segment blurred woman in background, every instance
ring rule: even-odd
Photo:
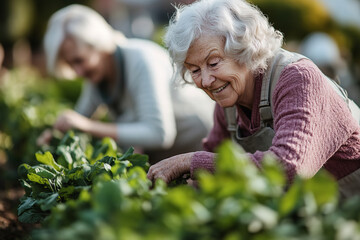
[[[151,162],[179,153],[200,149],[201,139],[206,136],[212,124],[212,117],[213,105],[199,89],[195,91],[191,88],[181,87],[175,87],[171,81],[173,73],[169,57],[165,50],[151,41],[125,38],[120,32],[116,31],[95,11],[82,5],[70,5],[53,14],[49,22],[44,41],[48,72],[54,76],[69,78],[80,76],[85,79],[81,95],[75,107],[75,111],[68,110],[61,114],[53,127],[64,132],[70,129],[77,129],[97,137],[110,137],[116,140],[120,147],[125,148],[132,146],[144,153],[149,155]],[[108,107],[112,121],[108,122],[96,121],[90,117],[102,103]],[[45,144],[51,137],[51,131],[46,131],[38,138],[38,144]]]

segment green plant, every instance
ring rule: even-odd
[[[336,181],[326,172],[321,171],[311,179],[296,178],[291,186],[285,191],[288,186],[283,170],[275,158],[268,156],[264,157],[262,169],[258,169],[235,144],[228,142],[218,149],[218,157],[216,163],[216,172],[212,174],[202,171],[197,174],[198,187],[183,185],[169,188],[159,179],[152,188],[146,176],[146,169],[134,168],[128,172],[127,176],[118,179],[100,178],[93,184],[92,191],[82,190],[77,199],[61,202],[54,207],[41,228],[33,232],[33,239],[98,239],[211,239],[325,239],[353,239],[360,236],[359,221],[357,198],[352,199],[339,206]]]
[[[113,179],[118,179],[126,176],[128,170],[134,166],[138,166],[147,169],[148,165],[146,155],[133,154],[133,148],[128,149],[123,155],[118,150],[115,142],[109,138],[105,138],[98,144],[94,147],[89,144],[85,150],[81,149],[80,140],[73,132],[69,132],[61,141],[57,147],[54,155],[48,151],[44,153],[40,152],[36,153],[36,159],[40,164],[32,166],[24,163],[19,166],[18,171],[21,183],[25,190],[26,194],[21,200],[18,210],[19,220],[26,223],[33,223],[42,221],[49,213],[49,210],[60,202],[64,202],[77,198],[81,191],[90,189],[98,177]]]

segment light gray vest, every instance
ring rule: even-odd
[[[236,106],[225,108],[225,115],[227,123],[227,128],[231,135],[232,140],[242,146],[246,152],[254,153],[256,150],[265,151],[269,149],[272,144],[272,140],[275,134],[273,128],[272,95],[281,73],[286,66],[305,58],[305,56],[295,53],[280,49],[272,59],[267,70],[263,76],[261,92],[261,97],[259,106],[260,118],[260,129],[252,135],[247,137],[243,137],[241,136],[237,122],[237,115]],[[348,99],[346,91],[337,84],[334,80],[327,78],[329,83],[342,98],[347,102],[348,106],[354,116],[360,124],[360,109],[352,100]]]

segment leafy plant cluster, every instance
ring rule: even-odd
[[[136,166],[140,166],[144,169],[148,168],[147,155],[133,154],[133,147],[122,155],[118,150],[115,142],[110,138],[105,138],[94,147],[89,143],[84,152],[80,142],[80,138],[72,132],[68,132],[58,145],[54,154],[48,151],[44,153],[40,152],[36,153],[36,158],[39,163],[38,165],[31,166],[25,163],[19,166],[18,171],[21,183],[25,190],[25,195],[21,200],[18,210],[19,220],[26,223],[34,223],[42,221],[48,215],[50,210],[59,203],[77,198],[81,191],[91,190],[92,186],[98,177],[113,179],[118,179],[122,177],[126,177],[127,170]]]
[[[116,157],[105,152],[102,157],[91,160],[83,166],[83,160],[75,161],[73,167],[66,167],[63,160],[54,162],[45,154],[36,155],[39,161],[47,164],[46,170],[53,166],[51,173],[60,176],[59,172],[64,171],[65,175],[59,180],[55,177],[47,177],[39,165],[31,168],[25,165],[19,171],[27,173],[27,182],[32,186],[27,191],[27,197],[19,207],[20,218],[25,206],[29,206],[30,200],[38,201],[37,206],[48,214],[41,227],[32,233],[32,239],[52,239],[56,240],[75,239],[113,240],[120,239],[217,239],[277,239],[358,239],[360,235],[359,214],[360,208],[358,197],[339,204],[337,185],[333,178],[323,171],[310,179],[296,178],[291,186],[287,186],[285,175],[281,166],[270,156],[265,156],[262,169],[258,169],[237,146],[227,141],[219,148],[216,163],[216,172],[212,174],[204,171],[198,171],[195,186],[181,185],[169,187],[160,179],[152,186],[146,175],[147,167],[128,167],[132,164],[130,152]],[[99,169],[94,176],[90,173],[94,166]],[[49,182],[62,182],[56,188]],[[40,179],[53,180],[40,184]],[[40,175],[39,181],[30,176]],[[44,187],[37,188],[38,184]]]

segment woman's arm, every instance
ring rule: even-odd
[[[165,159],[151,166],[147,174],[148,179],[149,179],[154,182],[157,179],[161,179],[168,183],[177,178],[190,171],[191,161],[192,157],[194,153],[184,153],[186,154],[182,154],[171,157],[167,159]]]
[[[61,131],[65,132],[73,128],[74,128],[100,138],[106,137],[110,137],[114,139],[118,138],[116,131],[116,123],[107,123],[93,120],[82,115],[76,112],[71,110],[67,110],[60,115],[53,127]]]
[[[207,138],[203,142],[205,151],[199,151],[175,156],[161,161],[156,164],[151,166],[148,173],[148,178],[153,181],[157,178],[161,178],[167,183],[175,179],[185,173],[190,173],[193,180],[195,172],[199,169],[204,169],[210,172],[215,172],[215,159],[216,155],[212,152],[224,139],[229,138],[229,134],[226,129],[226,122],[223,109],[218,105],[216,104],[214,114],[214,126]]]

